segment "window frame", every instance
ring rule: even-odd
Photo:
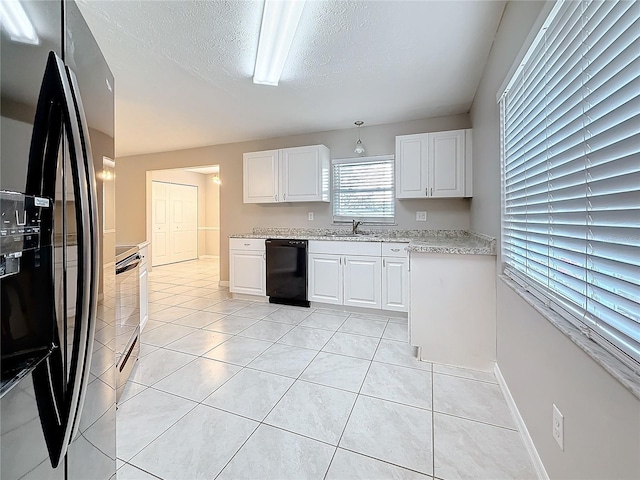
[[[353,220],[360,221],[369,225],[376,225],[389,226],[396,225],[396,221],[395,217],[396,213],[395,183],[395,157],[392,153],[388,155],[384,155],[357,157],[341,158],[331,160],[331,181],[332,187],[331,191],[332,217],[333,224],[344,225],[352,222]],[[340,194],[336,187],[335,176],[335,166],[343,164],[372,163],[377,163],[380,162],[388,162],[391,166],[391,184],[390,188],[392,200],[391,203],[393,209],[392,216],[387,218],[380,216],[358,216],[336,215],[336,195]]]
[[[527,66],[539,43],[544,40],[546,30],[567,3],[566,0],[558,0],[549,8],[545,8],[518,56],[519,60],[511,67],[496,98],[498,104],[499,118],[500,180],[500,209],[501,214],[500,271],[540,301],[548,308],[558,314],[577,328],[581,333],[601,346],[608,352],[640,375],[640,359],[633,354],[634,344],[626,349],[607,336],[607,328],[595,327],[587,317],[594,316],[573,303],[539,282],[533,277],[510,266],[507,255],[509,250],[505,246],[507,224],[506,183],[507,177],[505,169],[506,164],[505,133],[506,114],[505,109],[505,99],[513,85],[517,83],[521,77],[523,69]],[[585,207],[584,213],[587,214],[589,210]],[[607,327],[615,331],[617,327]],[[587,292],[585,299],[590,298]]]

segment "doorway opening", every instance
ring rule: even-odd
[[[220,170],[218,164],[202,167],[190,167],[147,171],[147,216],[147,238],[150,242],[151,260],[152,267],[200,259],[219,259],[220,245]]]

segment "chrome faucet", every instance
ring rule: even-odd
[[[362,223],[362,221],[356,221],[354,218],[352,221],[352,234],[356,235],[356,234],[360,233],[358,232],[358,228]]]

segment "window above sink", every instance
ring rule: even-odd
[[[384,224],[393,224],[395,212],[394,177],[395,164],[393,155],[337,159],[332,160],[333,190],[333,217],[334,223],[349,223],[354,220]],[[359,236],[363,234],[349,234],[344,236]]]

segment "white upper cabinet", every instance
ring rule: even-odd
[[[471,183],[472,174],[471,155],[471,129],[430,133],[396,136],[396,198],[459,198],[472,196]]]
[[[282,149],[280,155],[281,180],[280,189],[283,196],[282,201],[289,202],[329,201],[329,149],[320,144],[316,146]]]
[[[243,185],[244,203],[308,202],[329,202],[329,180],[330,152],[328,148],[323,145],[309,146],[259,152],[245,153],[243,157]]]
[[[465,175],[465,166],[464,162],[465,154],[465,133],[462,129],[457,131],[441,132],[429,135],[428,142],[429,157],[432,159],[430,163],[432,181],[429,194],[433,197],[465,197],[465,191],[464,185]]]
[[[270,150],[270,151],[246,153],[243,156],[243,185],[244,203],[273,203],[278,202],[279,184],[278,178],[279,170],[279,150]]]
[[[396,198],[422,198],[427,196],[429,183],[428,152],[428,134],[415,134],[413,135],[396,136],[396,143],[395,165],[396,171]]]

